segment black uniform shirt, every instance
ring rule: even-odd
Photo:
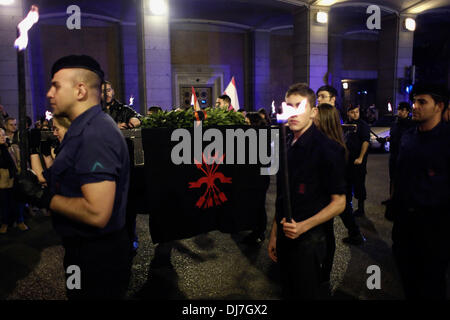
[[[402,137],[403,133],[414,126],[415,126],[415,122],[414,122],[409,118],[403,119],[398,117],[397,121],[392,127],[390,131],[390,153],[392,158],[396,159],[398,155],[401,137]]]
[[[426,208],[430,209],[435,208],[450,208],[450,127],[442,122],[430,131],[422,132],[415,128],[411,128],[404,133],[401,140],[399,154],[396,167],[396,181],[394,197],[396,203],[405,209],[412,208]]]
[[[302,134],[298,140],[291,146],[293,135],[288,140],[288,160],[290,192],[292,211],[292,218],[297,222],[305,220],[315,215],[330,203],[332,194],[345,194],[345,152],[344,148],[335,142],[329,139],[313,124],[306,132]],[[282,173],[280,169],[277,178],[276,220],[278,224],[284,216],[283,205],[282,182]]]
[[[368,125],[364,120],[358,119],[359,120],[347,122],[350,124],[357,124],[356,132],[347,132],[345,136],[346,143],[349,153],[349,164],[354,162],[350,160],[354,160],[358,158],[361,152],[363,142],[370,142],[370,129]],[[363,161],[365,162],[367,158],[367,151],[365,155]]]
[[[103,108],[103,112],[104,111],[112,117],[116,123],[124,123],[128,124],[129,120],[133,117],[140,119],[143,117],[133,109],[130,107],[121,103],[115,99],[113,99],[109,107],[110,108]]]
[[[50,189],[56,194],[68,197],[83,197],[81,187],[86,184],[104,181],[116,181],[116,187],[113,211],[107,225],[102,229],[87,225],[68,218],[58,213],[52,215],[54,228],[58,234],[64,237],[76,236],[93,237],[117,231],[123,228],[125,224],[125,215],[129,182],[129,172],[130,168],[128,152],[125,140],[117,126],[111,118],[102,111],[100,106],[94,106],[83,113],[74,120],[68,130],[59,148],[58,154],[51,168],[45,171],[44,175],[49,184]]]

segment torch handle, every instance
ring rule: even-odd
[[[18,50],[17,53],[18,79],[18,92],[19,122],[19,132],[18,139],[19,137],[20,159],[20,165],[21,173],[24,173],[27,169],[27,156],[28,152],[27,148],[28,144],[27,142],[26,123],[26,96],[25,77],[25,73],[24,50]]]
[[[282,183],[283,205],[285,217],[287,222],[290,222],[292,218],[292,212],[290,195],[289,172],[288,167],[287,150],[286,127],[284,123],[280,124],[280,147],[281,161],[280,161],[283,179]]]

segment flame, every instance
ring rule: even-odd
[[[287,105],[285,101],[282,104],[282,112],[281,114],[277,114],[277,122],[283,122],[287,121],[290,117],[299,115],[305,113],[306,109],[306,107],[307,99],[304,99],[297,108]]]
[[[391,112],[392,112],[392,107],[390,101],[388,104],[388,111]]]
[[[134,97],[132,94],[129,99],[129,105],[132,106],[134,102]]]
[[[20,51],[26,49],[26,48],[28,44],[28,32],[31,28],[39,19],[38,7],[34,5],[32,5],[30,10],[25,19],[21,21],[18,25],[18,30],[19,28],[20,35],[16,40],[14,44],[14,47],[18,49]]]
[[[45,114],[46,121],[47,119],[48,121],[52,119],[53,117],[52,112],[48,111],[46,111]]]

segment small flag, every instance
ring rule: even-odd
[[[191,104],[191,106],[193,106],[195,111],[197,111],[201,110],[198,101],[195,91],[194,87],[192,87]]]
[[[239,104],[237,91],[234,77],[233,76],[230,82],[226,88],[224,92],[224,94],[228,95],[230,97],[231,101],[231,105],[229,109],[230,110],[235,109],[233,110],[238,111],[240,108]]]

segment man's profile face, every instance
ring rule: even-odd
[[[335,104],[336,97],[332,97],[330,93],[327,91],[319,91],[317,95],[317,98],[318,104],[325,103],[327,103],[334,106]]]
[[[77,91],[75,77],[76,69],[62,69],[55,73],[51,81],[51,86],[47,94],[47,98],[49,99],[51,108],[53,109],[53,114],[58,115],[67,116],[75,102],[77,101]]]
[[[114,97],[115,92],[114,91],[110,84],[106,84],[106,102],[109,103],[111,102]],[[102,88],[101,96],[102,100],[104,100],[105,85],[103,83]]]
[[[398,117],[402,119],[406,119],[407,118],[409,114],[409,110],[407,109],[398,109]]]
[[[424,122],[434,117],[438,113],[442,113],[441,108],[435,102],[433,98],[428,94],[420,94],[414,96],[413,100],[413,104],[412,119],[418,122]]]
[[[359,119],[360,117],[360,112],[359,107],[354,109],[353,109],[349,111],[348,111],[347,115],[348,114],[349,119],[355,121]]]
[[[228,108],[229,105],[228,105],[224,99],[218,98],[216,100],[216,104],[215,104],[217,108]]]
[[[9,132],[16,132],[17,130],[17,122],[14,118],[13,120],[8,120],[5,125],[6,130]]]
[[[6,142],[6,135],[5,131],[1,128],[0,129],[0,145],[5,144]]]
[[[288,117],[288,124],[290,129],[294,132],[300,132],[307,128],[311,123],[314,116],[314,113],[307,98],[307,97],[296,94],[293,94],[285,98],[286,104],[296,109],[301,108],[302,101],[306,100],[306,104],[304,110],[301,110],[301,113],[295,116]]]

